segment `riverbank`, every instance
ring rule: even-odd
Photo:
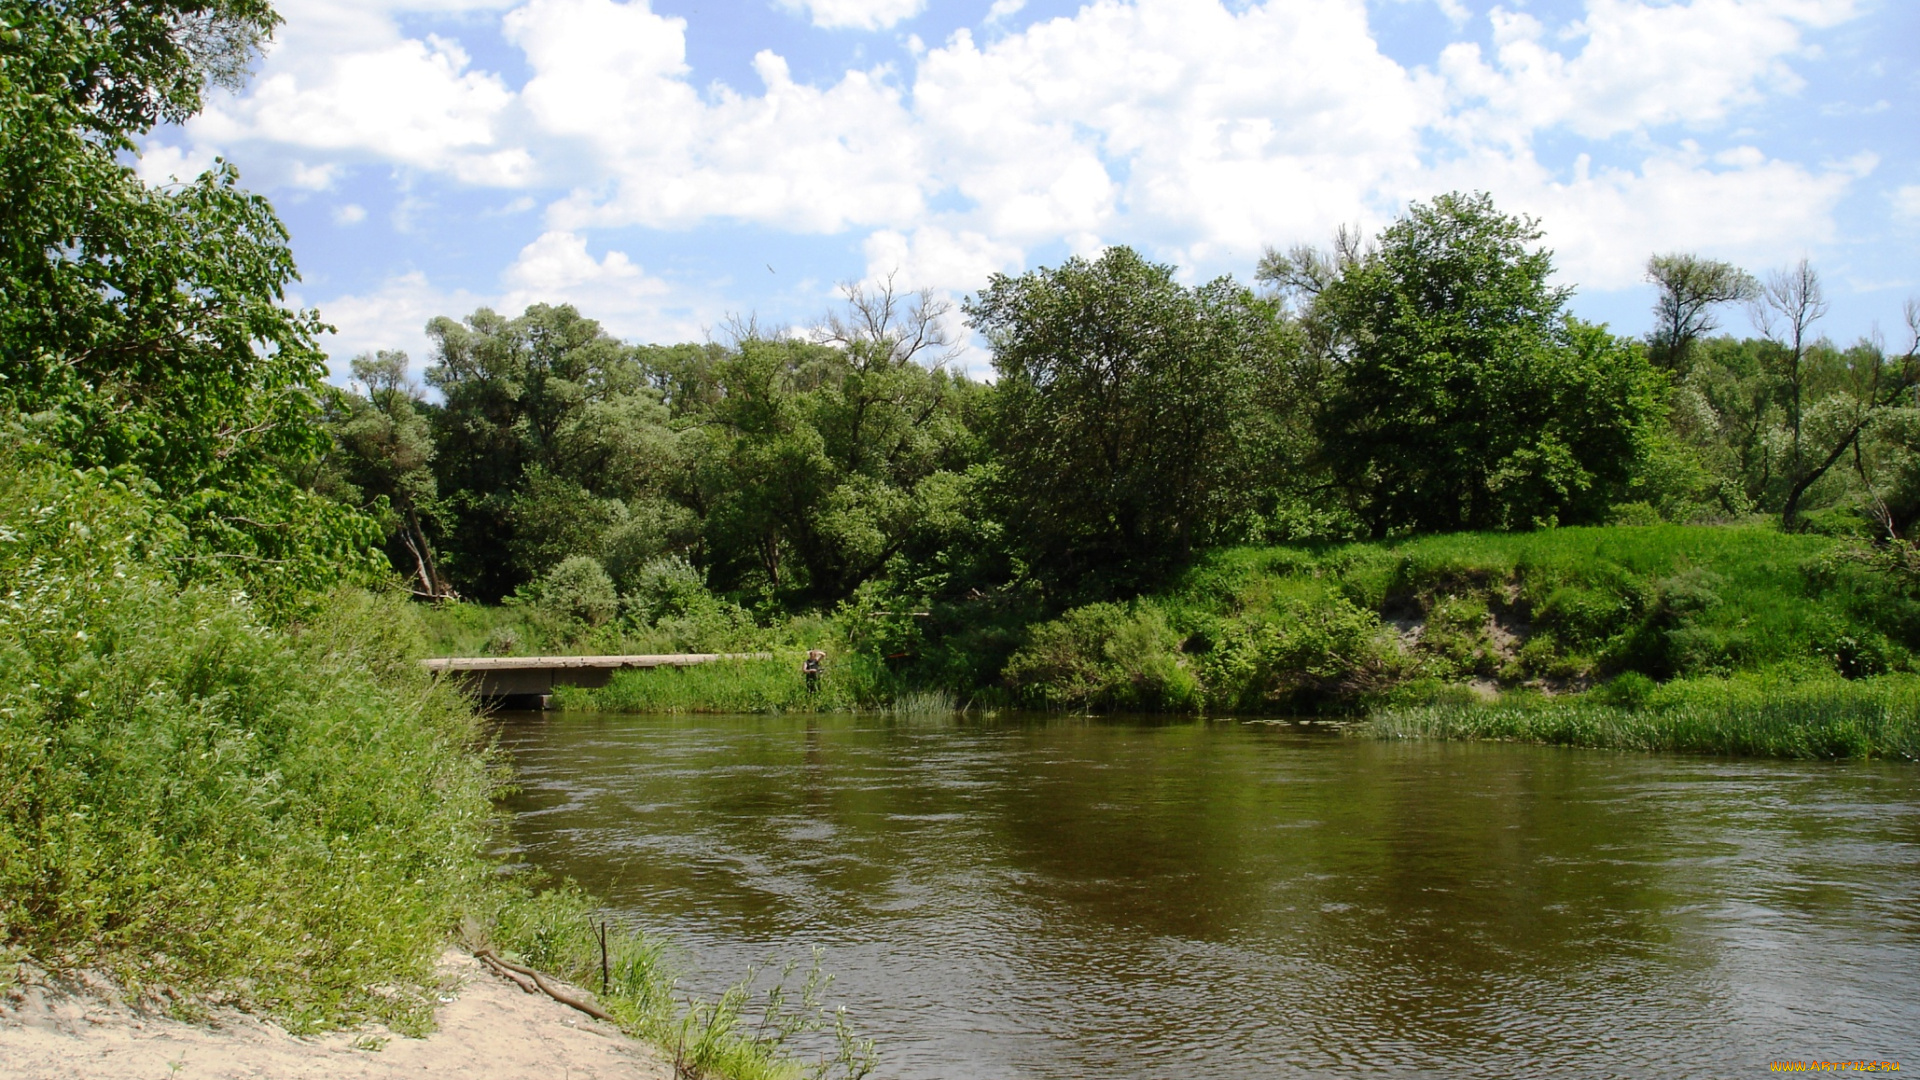
[[[629,712],[891,711],[910,699],[1072,711],[1346,717],[1378,737],[1498,738],[1598,746],[1796,757],[1911,757],[1920,708],[1909,681],[1920,642],[1920,606],[1908,581],[1869,560],[1853,542],[1756,526],[1661,525],[1422,537],[1394,542],[1228,549],[1207,553],[1165,590],[1122,603],[1094,603],[1026,622],[989,602],[925,603],[922,617],[848,607],[828,633],[814,617],[805,628],[837,649],[826,680],[810,692],[794,658],[681,671],[621,673],[606,688],[563,692],[562,707]],[[766,628],[769,637],[796,638],[790,626]]]
[[[458,692],[419,667],[425,641],[416,609],[401,596],[346,588],[308,597],[269,618],[235,580],[181,558],[176,523],[142,486],[0,448],[0,664],[8,673],[0,693],[0,960],[32,958],[63,976],[92,971],[137,999],[157,993],[270,1021],[291,1034],[377,1030],[424,1038],[436,1023],[439,960],[450,941],[494,948],[558,979],[608,981],[602,1002],[620,1030],[683,1053],[694,1076],[757,1080],[791,1074],[786,1036],[834,1021],[814,1003],[754,1028],[741,1020],[745,991],[710,1001],[676,995],[663,944],[635,928],[611,927],[604,943],[588,926],[598,904],[580,891],[501,866],[498,801],[511,780],[488,725]],[[872,1052],[837,1023],[846,1075],[857,1075]]]
[[[266,1019],[230,1008],[212,1007],[193,1023],[170,1016],[177,1003],[160,994],[134,1001],[99,977],[59,977],[28,965],[0,1003],[0,1067],[18,1080],[146,1080],[175,1074],[216,1080],[271,1076],[277,1080],[384,1080],[401,1077],[455,1076],[486,1080],[550,1080],[561,1077],[637,1080],[673,1080],[672,1059],[633,1040],[616,1028],[489,972],[469,953],[450,949],[443,953],[433,971],[433,1031],[415,1038],[381,1025],[301,1037]]]
[[[1920,762],[1920,681],[1909,675],[1849,682],[1835,678],[1800,683],[1762,677],[1684,680],[1652,688],[1637,704],[1614,701],[1604,692],[1563,700],[1520,694],[1487,701],[1458,701],[1388,708],[1350,729],[1354,735],[1383,739],[1497,740],[1610,749],[1803,759],[1874,758]]]

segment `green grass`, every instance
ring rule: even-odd
[[[1350,730],[1357,734],[1386,739],[1494,739],[1598,748],[1810,759],[1869,758],[1920,761],[1920,681],[1906,675],[1850,682],[1830,677],[1804,682],[1748,675],[1742,678],[1681,680],[1660,687],[1640,704],[1616,705],[1590,699],[1558,700],[1527,696],[1490,703],[1455,702],[1389,709]]]
[[[596,689],[561,687],[555,694],[560,708],[599,711],[660,713],[791,713],[849,711],[878,705],[891,696],[882,691],[883,677],[870,659],[856,654],[830,662],[816,689],[809,692],[801,668],[804,653],[794,652],[769,659],[726,660],[688,666],[616,672],[608,686]]]

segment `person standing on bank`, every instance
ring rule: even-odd
[[[818,688],[818,682],[823,669],[826,652],[821,649],[815,648],[809,650],[803,663],[802,671],[805,678],[808,694],[814,694]]]

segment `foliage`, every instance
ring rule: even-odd
[[[1513,529],[1599,521],[1647,455],[1647,434],[1658,413],[1654,379],[1642,354],[1604,331],[1565,316],[1566,290],[1549,285],[1551,253],[1532,246],[1542,234],[1533,220],[1501,214],[1488,197],[1451,194],[1412,207],[1367,250],[1350,256],[1312,299],[1313,318],[1326,326],[1339,372],[1319,417],[1324,459],[1373,535],[1470,529]]]
[[[1521,698],[1491,704],[1439,704],[1389,710],[1365,723],[1358,732],[1380,738],[1504,739],[1601,748],[1766,756],[1808,759],[1885,757],[1920,762],[1920,686],[1910,675],[1855,682],[1831,678],[1804,680],[1751,676],[1676,681],[1654,689],[1638,683],[1596,700],[1566,702]]]
[[[1180,641],[1159,609],[1150,605],[1125,606],[1108,603],[1096,603],[1071,610],[1058,619],[1033,627],[1029,643],[1009,659],[1003,678],[1023,700],[1053,708],[1076,707],[1144,712],[1189,711],[1199,704],[1198,685],[1178,650]]]
[[[0,795],[0,938],[61,963],[106,965],[135,986],[161,984],[215,993],[283,1018],[297,1029],[377,1018],[412,1031],[429,1022],[431,966],[446,929],[494,886],[489,850],[493,777],[467,704],[427,680],[412,661],[421,646],[401,605],[357,592],[336,593],[296,630],[270,630],[229,586],[175,584],[164,560],[188,541],[151,497],[102,473],[10,457],[0,474],[0,653],[10,677],[0,687],[0,755],[8,764]]]
[[[619,611],[619,598],[612,579],[597,561],[587,556],[575,555],[561,560],[535,584],[522,589],[516,598],[533,605],[544,615],[566,625],[599,626],[612,620]]]
[[[154,123],[183,121],[199,108],[208,81],[234,86],[278,17],[259,0],[44,3],[7,0],[0,8],[0,182],[8,193],[0,217],[0,405],[25,419],[38,439],[63,448],[78,465],[134,469],[173,503],[203,563],[246,573],[255,592],[284,607],[300,592],[369,570],[370,522],[293,485],[284,471],[312,461],[326,446],[317,424],[324,360],[313,339],[323,327],[315,314],[282,307],[286,285],[296,277],[285,230],[264,198],[240,190],[234,170],[223,164],[186,185],[151,189],[124,159]]]
[[[1160,570],[1202,546],[1226,540],[1259,505],[1271,440],[1263,430],[1276,405],[1266,397],[1279,384],[1283,329],[1269,306],[1226,278],[1193,289],[1176,284],[1172,267],[1148,262],[1128,248],[1111,248],[1093,262],[1078,258],[1015,278],[998,274],[964,310],[993,347],[996,381],[991,435],[997,505],[1006,528],[1030,566],[1045,577],[1071,584],[1092,573],[1120,590],[1151,582]]]
[[[717,661],[691,666],[617,672],[608,686],[597,689],[561,687],[555,696],[561,707],[606,711],[661,713],[701,712],[720,713],[795,713],[844,711],[877,706],[892,698],[883,669],[869,658],[858,653],[830,660],[816,687],[810,690],[801,671],[803,653],[783,651],[770,658]]]

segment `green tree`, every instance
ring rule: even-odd
[[[1646,269],[1646,280],[1656,285],[1658,292],[1655,307],[1656,325],[1647,337],[1652,361],[1666,371],[1684,374],[1689,368],[1692,344],[1717,328],[1714,308],[1730,303],[1753,301],[1761,294],[1757,280],[1732,264],[1683,253],[1650,256]]]
[[[901,294],[888,282],[875,286],[847,286],[845,305],[822,321],[810,342],[768,338],[750,326],[738,328],[736,343],[707,371],[712,385],[690,395],[700,403],[683,416],[699,443],[684,502],[702,517],[702,554],[715,587],[739,593],[763,590],[811,605],[843,600],[910,550],[937,548],[951,521],[942,514],[978,453],[970,419],[983,388],[945,369],[949,343],[941,322],[947,311],[928,294]]]
[[[1601,329],[1572,320],[1564,311],[1569,290],[1551,285],[1552,261],[1533,219],[1502,214],[1488,196],[1454,194],[1415,204],[1365,251],[1350,255],[1312,301],[1314,318],[1328,324],[1337,377],[1319,419],[1325,463],[1375,537],[1404,532],[1507,529],[1600,520],[1647,454],[1650,426],[1658,415],[1657,382],[1641,352]]]
[[[161,122],[182,122],[199,110],[207,85],[238,86],[252,57],[279,20],[260,0],[141,0],[137,2],[0,0],[0,254],[0,405],[24,417],[37,438],[63,449],[76,463],[134,470],[154,485],[189,529],[194,542],[185,566],[241,570],[257,593],[282,597],[370,566],[371,522],[291,483],[289,470],[313,461],[329,445],[319,419],[325,363],[314,337],[323,327],[316,314],[283,307],[284,289],[296,276],[285,230],[264,198],[240,190],[234,170],[224,164],[188,184],[148,188],[127,164],[137,137]]]
[[[437,354],[426,381],[444,394],[444,405],[434,413],[435,472],[453,524],[447,569],[465,592],[492,600],[539,576],[567,554],[596,554],[578,548],[621,515],[605,503],[628,494],[636,481],[611,467],[634,461],[600,436],[630,441],[641,436],[610,420],[612,409],[637,425],[666,420],[664,411],[637,413],[620,399],[653,395],[632,351],[570,305],[535,304],[515,319],[482,308],[460,322],[443,316],[428,323]]]
[[[415,595],[438,600],[454,593],[441,572],[429,528],[438,529],[440,512],[437,484],[431,465],[435,450],[428,416],[419,389],[408,377],[408,357],[404,352],[384,350],[352,358],[351,372],[366,394],[348,390],[335,394],[327,415],[334,446],[313,484],[316,489],[375,515],[386,530],[388,555],[395,568],[411,579]]]
[[[1174,268],[1149,262],[1127,247],[1115,247],[1093,262],[1081,258],[1016,277],[997,275],[964,309],[993,350],[997,379],[990,432],[1000,512],[1009,537],[1042,577],[1070,584],[1098,574],[1096,589],[1124,591],[1145,585],[1196,547],[1232,538],[1257,506],[1263,482],[1263,430],[1274,411],[1263,397],[1276,383],[1285,339],[1274,305],[1225,278],[1189,289],[1174,281]]]

